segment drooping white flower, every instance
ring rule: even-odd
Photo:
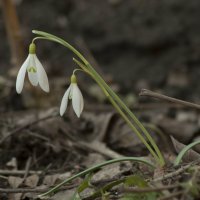
[[[29,54],[28,56],[22,65],[18,73],[16,83],[16,92],[20,94],[23,88],[26,72],[28,72],[28,77],[30,81],[33,86],[37,86],[39,84],[42,89],[46,92],[49,92],[49,85],[47,75],[41,63],[37,57],[36,54],[36,47],[34,43],[31,43],[29,47]]]
[[[81,114],[83,110],[84,104],[84,102],[82,94],[77,84],[76,76],[73,74],[71,77],[71,83],[69,87],[66,91],[62,99],[60,109],[60,114],[62,117],[67,108],[68,104],[68,100],[72,100],[72,106],[78,118]]]

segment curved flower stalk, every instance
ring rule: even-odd
[[[75,75],[73,74],[71,77],[71,83],[69,87],[66,91],[62,99],[60,109],[60,115],[62,116],[66,110],[67,109],[68,101],[69,100],[71,99],[72,100],[72,104],[75,114],[76,112],[77,117],[81,117],[80,116],[83,110],[84,104],[84,102],[82,94],[77,84],[77,80]]]
[[[18,73],[16,83],[16,90],[18,94],[20,94],[23,88],[26,72],[28,72],[28,77],[30,81],[33,86],[37,86],[39,84],[43,91],[44,90],[45,92],[49,92],[49,85],[47,75],[41,63],[37,57],[36,54],[36,47],[34,43],[31,43],[29,47],[29,54],[28,56],[22,65]]]
[[[75,63],[84,71],[88,73],[97,83],[102,89],[105,94],[108,98],[111,103],[121,116],[140,139],[150,152],[155,159],[157,163],[161,166],[165,165],[165,161],[163,156],[154,140],[142,124],[136,117],[132,112],[123,102],[120,98],[109,86],[100,75],[96,71],[85,58],[82,54],[67,42],[64,40],[54,35],[45,32],[33,30],[33,33],[39,35],[32,40],[40,39],[45,40],[49,40],[60,44],[64,46],[73,52],[81,61],[81,62],[76,59],[74,59]]]

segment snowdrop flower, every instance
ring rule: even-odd
[[[23,88],[26,72],[28,72],[28,77],[30,81],[33,86],[37,86],[39,84],[43,91],[44,90],[45,92],[49,92],[49,85],[47,75],[42,65],[36,55],[36,47],[34,43],[31,43],[29,47],[29,54],[25,61],[22,65],[18,73],[16,83],[16,90],[18,94],[20,94]]]
[[[72,105],[75,112],[78,118],[81,114],[83,110],[84,104],[84,102],[82,94],[79,88],[78,87],[76,77],[74,74],[71,77],[71,83],[69,87],[65,93],[62,99],[60,109],[60,114],[62,117],[67,108],[68,102],[68,100],[72,100]]]

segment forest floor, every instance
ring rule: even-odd
[[[150,155],[146,148],[126,124],[102,96],[99,100],[94,98],[89,92],[93,90],[94,85],[88,86],[87,90],[81,87],[85,97],[85,107],[80,119],[76,118],[71,106],[62,118],[58,113],[58,107],[52,108],[43,108],[39,107],[53,98],[51,95],[41,97],[39,88],[30,88],[26,80],[26,87],[19,97],[14,90],[14,85],[11,83],[9,87],[3,87],[1,95],[2,108],[9,108],[20,107],[24,109],[20,109],[2,113],[0,117],[0,158],[0,199],[5,200],[9,199],[16,200],[24,199],[28,200],[37,199],[39,194],[43,193],[68,178],[88,168],[111,159],[118,159],[125,156],[143,157],[147,160],[155,164],[155,160]],[[152,100],[148,97],[140,97],[137,101],[132,109],[137,116],[151,134],[160,148],[166,160],[166,165],[155,169],[143,163],[130,161],[120,162],[106,166],[89,174],[89,176],[81,176],[64,185],[51,195],[51,199],[57,199],[62,200],[71,199],[75,193],[77,199],[124,199],[199,199],[200,171],[200,149],[198,145],[195,149],[195,151],[191,150],[185,155],[181,164],[175,167],[173,164],[178,152],[186,145],[199,138],[199,133],[200,127],[198,110],[190,108],[186,108],[178,104]],[[62,89],[64,81],[55,81]],[[130,96],[121,96],[128,103],[130,100]],[[29,105],[39,105],[37,109],[32,109]]]
[[[129,200],[133,199],[162,200],[195,200],[200,199],[200,147],[198,146],[188,152],[178,166],[174,166],[174,162],[178,154],[185,146],[198,139],[200,134],[200,115],[198,109],[186,107],[181,105],[138,95],[141,88],[151,89],[172,96],[198,102],[200,89],[199,80],[200,53],[199,48],[199,11],[200,1],[189,1],[185,0],[173,1],[165,0],[148,4],[130,0],[124,1],[118,0],[98,1],[100,0],[36,1],[16,1],[24,42],[28,45],[33,37],[30,33],[32,29],[44,30],[60,36],[72,42],[91,62],[116,92],[118,92],[124,101],[128,105],[152,136],[165,157],[166,163],[164,167],[152,167],[140,162],[125,161],[106,166],[94,171],[87,176],[81,176],[64,185],[51,194],[49,198],[53,200],[69,200],[116,199]],[[15,89],[15,76],[10,74],[11,66],[8,61],[10,57],[3,19],[0,19],[0,34],[2,41],[0,48],[0,164],[0,200],[28,200],[39,199],[38,195],[42,194],[63,181],[95,165],[113,159],[118,159],[125,156],[142,157],[150,162],[156,164],[144,145],[120,117],[94,83],[81,76],[78,83],[83,94],[85,102],[84,110],[79,120],[70,106],[62,119],[58,112],[61,98],[69,83],[69,79],[63,77],[71,73],[74,66],[71,62],[72,55],[51,43],[39,43],[38,53],[50,77],[51,94],[45,94],[38,88],[32,88],[26,79],[22,95],[17,95]]]

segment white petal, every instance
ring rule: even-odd
[[[35,54],[34,56],[37,69],[38,80],[41,88],[46,92],[49,92],[49,84],[47,75],[41,63]]]
[[[37,76],[38,72],[36,65],[34,57],[34,54],[30,54],[30,58],[27,70],[28,70],[28,76],[30,81],[33,86],[37,86],[38,84],[38,74]],[[33,72],[29,71],[29,68],[32,67],[36,69],[37,71],[35,72]]]
[[[27,58],[22,65],[18,73],[16,83],[16,90],[18,94],[20,94],[23,88],[25,76],[27,67],[28,67],[30,57],[30,53]]]
[[[77,85],[77,84],[74,83],[70,85],[72,85],[72,105],[75,112],[78,118],[79,117],[80,117],[81,114],[83,110],[84,102],[82,94],[80,90]]]
[[[60,109],[60,114],[62,117],[67,108],[69,96],[71,88],[71,84],[65,93],[62,99]]]

